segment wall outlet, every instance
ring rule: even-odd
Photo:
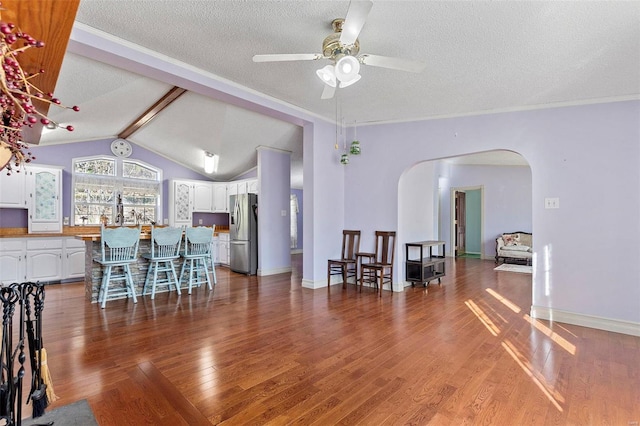
[[[64,217],[63,220],[63,225],[67,225],[68,226],[70,222],[70,218],[68,217]]]
[[[559,204],[559,198],[555,197],[557,198],[545,198],[545,209],[557,209],[560,207]]]
[[[170,224],[169,223],[168,218],[164,218],[163,220],[163,224],[166,225]]]
[[[199,225],[202,225],[203,223],[203,219],[199,219],[198,222]]]
[[[287,213],[287,211],[285,210],[281,210],[281,215],[282,217],[286,217]]]

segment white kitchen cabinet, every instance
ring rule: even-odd
[[[0,171],[0,208],[18,208],[27,209],[26,179],[27,175],[24,169],[19,172],[14,171],[11,175],[7,175],[5,171]]]
[[[60,238],[31,239],[26,239],[26,281],[57,281],[62,279],[62,264],[63,240]]]
[[[85,274],[85,242],[74,238],[66,238],[64,241],[62,263],[63,279],[79,278],[83,278]]]
[[[229,240],[229,233],[220,233],[219,236],[218,250],[219,262],[220,264],[228,266],[229,264],[229,253],[230,249]]]
[[[26,247],[25,242],[21,239],[0,239],[0,283],[5,284],[10,284],[16,282],[23,282],[26,278],[26,271],[25,267],[26,263]]]
[[[213,183],[204,181],[195,181],[193,184],[193,212],[214,212],[214,187]]]
[[[227,191],[228,197],[235,195],[238,195],[238,183],[236,182],[228,182],[227,185]]]
[[[229,211],[228,206],[227,183],[213,183],[213,212],[218,213],[228,213]]]
[[[191,181],[181,180],[171,180],[169,187],[169,226],[180,226],[184,225],[188,226],[192,226],[193,198],[193,186]]]
[[[219,258],[219,238],[218,236],[214,236],[212,241],[212,253],[211,255],[214,265],[220,263]]]
[[[236,181],[227,183],[227,194],[228,192],[227,201],[231,195],[236,195],[242,194],[253,193],[258,194],[259,186],[258,179],[247,179],[243,180]],[[232,208],[230,202],[228,205],[228,210]]]
[[[29,199],[28,204],[29,211],[28,230],[29,233],[48,233],[46,232],[58,233],[62,232],[62,168],[53,166],[47,166],[40,165],[36,166],[29,166],[27,170],[26,186]]]
[[[68,238],[4,238],[0,239],[0,282],[4,284],[29,281],[59,281],[64,279],[83,278],[85,271],[85,245],[84,241]]]
[[[258,194],[258,180],[256,179],[252,179],[247,182],[247,192],[250,193]]]

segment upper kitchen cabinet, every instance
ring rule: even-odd
[[[230,182],[227,185],[227,198],[233,195],[245,194],[250,193],[258,194],[258,179],[247,179],[238,181]]]
[[[30,166],[27,170],[26,187],[28,195],[27,203],[29,211],[28,233],[58,233],[62,232],[62,169],[61,167],[38,165],[39,166]]]
[[[193,212],[214,212],[214,184],[206,181],[202,181],[200,182],[193,182]]]
[[[228,213],[228,199],[227,192],[228,188],[226,183],[213,183],[213,211],[216,213]]]
[[[191,181],[181,180],[171,180],[169,187],[169,225],[172,226],[183,226],[181,225],[192,226],[193,199],[194,201],[193,185]]]
[[[252,179],[248,181],[247,182],[247,192],[250,193],[258,194],[258,180],[256,179]]]
[[[27,204],[26,183],[27,174],[24,170],[18,171],[20,172],[14,171],[12,175],[8,175],[4,172],[0,172],[0,208],[28,208]]]

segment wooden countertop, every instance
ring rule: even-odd
[[[28,228],[0,228],[0,238],[38,238],[49,237],[53,238],[58,237],[74,237],[77,239],[88,241],[100,241],[100,226],[63,226],[63,233],[28,233]],[[150,226],[143,226],[141,236],[142,239],[150,239]],[[226,227],[217,227],[214,235],[218,235],[220,233],[228,233],[229,229]]]

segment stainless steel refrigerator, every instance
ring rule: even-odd
[[[232,271],[251,275],[257,274],[258,247],[257,246],[257,223],[258,205],[257,194],[238,194],[240,195],[230,196],[230,218],[229,222],[230,238],[230,268]]]

